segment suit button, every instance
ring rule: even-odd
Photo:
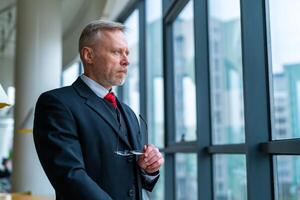
[[[135,190],[134,189],[130,189],[129,191],[128,189],[128,196],[132,197],[135,196]]]
[[[128,155],[127,160],[129,163],[133,162],[134,157],[133,156],[129,156]]]

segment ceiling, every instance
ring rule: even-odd
[[[63,50],[63,67],[65,68],[72,64],[77,59],[78,61],[77,42],[82,29],[89,21],[101,18],[111,19],[115,19],[120,12],[131,0],[61,0],[61,6],[62,32],[63,42],[62,46]],[[14,85],[13,79],[14,75],[15,51],[16,19],[17,0],[0,0],[0,82],[5,86]],[[40,1],[41,0],[26,0],[31,3]]]

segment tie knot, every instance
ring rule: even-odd
[[[116,98],[113,92],[109,92],[104,98],[106,100],[110,102],[111,104],[112,102],[113,107],[116,108],[117,108],[117,103]]]

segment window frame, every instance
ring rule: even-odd
[[[178,15],[190,0],[162,0],[163,18],[163,67],[164,89],[164,110],[165,134],[164,139],[165,147],[160,149],[165,155],[165,199],[176,199],[176,190],[175,157],[176,153],[197,153],[197,167],[198,199],[213,199],[214,186],[213,179],[213,156],[219,154],[241,154],[246,156],[247,190],[247,199],[251,200],[256,199],[270,200],[275,199],[275,183],[273,155],[300,155],[300,139],[272,140],[272,121],[271,109],[272,101],[270,89],[272,85],[272,76],[270,68],[270,45],[269,36],[268,1],[254,0],[240,0],[243,79],[245,134],[245,143],[235,144],[213,145],[212,139],[210,83],[209,40],[209,32],[208,28],[209,22],[208,0],[194,0],[194,28],[195,50],[195,65],[197,125],[197,141],[175,142],[175,115],[173,93],[174,95],[173,50],[173,40],[172,23]],[[139,9],[139,32],[140,42],[139,46],[140,78],[140,111],[143,116],[147,117],[147,111],[146,36],[146,6],[145,0],[132,0],[119,16],[116,21],[124,22],[135,9]],[[257,28],[252,28],[254,23]],[[118,88],[122,91],[122,87]]]

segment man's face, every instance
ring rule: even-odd
[[[112,31],[102,31],[100,38],[96,40],[95,44],[92,46],[93,52],[91,67],[92,78],[109,90],[113,86],[123,85],[127,74],[127,69],[129,64],[128,55],[129,54],[128,45],[125,36],[123,32],[118,30]]]

